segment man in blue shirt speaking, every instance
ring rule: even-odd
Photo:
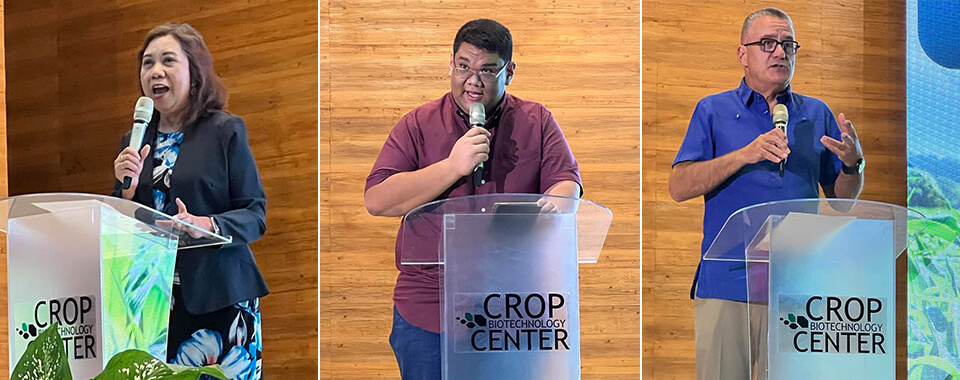
[[[744,21],[736,57],[745,70],[739,88],[705,97],[698,103],[672,168],[669,184],[670,196],[679,202],[704,195],[705,205],[701,255],[708,249],[728,217],[740,208],[770,201],[819,197],[819,185],[827,197],[857,198],[862,188],[864,160],[854,125],[841,113],[836,120],[824,101],[792,92],[790,85],[799,48],[790,17],[778,8],[766,8],[751,13]],[[690,297],[695,300],[695,334],[697,379],[750,379],[750,368],[758,358],[750,358],[749,337],[743,333],[747,320],[746,293],[746,273],[743,263],[700,260]],[[777,103],[785,105],[789,114],[787,133],[773,127],[772,113]],[[785,170],[781,176],[780,162],[785,159]],[[765,371],[758,371],[758,379],[765,378]]]

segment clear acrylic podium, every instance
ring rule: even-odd
[[[127,349],[142,349],[165,362],[172,284],[177,249],[226,244],[233,240],[204,231],[152,209],[124,199],[90,194],[52,193],[16,196],[0,200],[0,227],[7,236],[9,370],[13,370],[29,342],[54,323],[58,323],[74,378],[87,379],[98,375],[112,356]]]
[[[906,248],[908,219],[919,219],[923,216],[900,206],[861,200],[837,199],[804,199],[766,203],[744,208],[730,216],[715,240],[704,255],[704,260],[742,262],[744,266],[747,297],[748,324],[739,328],[749,337],[751,356],[757,362],[750,376],[759,379],[844,379],[895,379],[896,335],[895,260]]]
[[[493,379],[580,379],[580,340],[578,263],[596,263],[612,218],[612,211],[601,205],[580,199],[532,194],[489,194],[441,200],[414,209],[405,216],[401,239],[401,264],[431,266],[440,272],[441,348],[442,375],[445,380]],[[537,202],[543,205],[547,200],[556,207],[553,212],[543,213]]]

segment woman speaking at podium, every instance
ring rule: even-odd
[[[213,70],[213,59],[200,33],[188,24],[163,24],[150,31],[139,52],[140,84],[143,95],[153,100],[154,110],[143,136],[143,146],[138,149],[129,147],[131,132],[123,138],[121,151],[114,162],[116,180],[113,195],[140,203],[212,232],[233,237],[233,243],[224,246],[199,248],[178,252],[173,283],[172,304],[168,334],[167,359],[171,363],[192,366],[220,364],[231,379],[261,379],[261,337],[259,299],[269,293],[248,245],[265,234],[265,195],[242,118],[223,111],[228,93]],[[130,188],[123,188],[127,176]]]

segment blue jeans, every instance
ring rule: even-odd
[[[402,380],[441,380],[441,371],[440,353],[441,341],[440,334],[431,332],[412,325],[405,320],[394,307],[393,325],[389,340],[397,360]]]

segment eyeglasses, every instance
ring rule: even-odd
[[[453,70],[454,75],[459,78],[464,79],[468,78],[474,75],[478,75],[483,82],[492,82],[502,74],[510,63],[509,61],[502,67],[495,71],[487,68],[483,68],[477,71],[471,69],[464,64],[458,64]]]
[[[800,44],[796,41],[792,40],[778,41],[772,38],[761,38],[759,41],[743,44],[743,46],[759,45],[762,52],[771,53],[775,51],[777,46],[781,46],[785,54],[790,55],[795,55],[800,47]]]

